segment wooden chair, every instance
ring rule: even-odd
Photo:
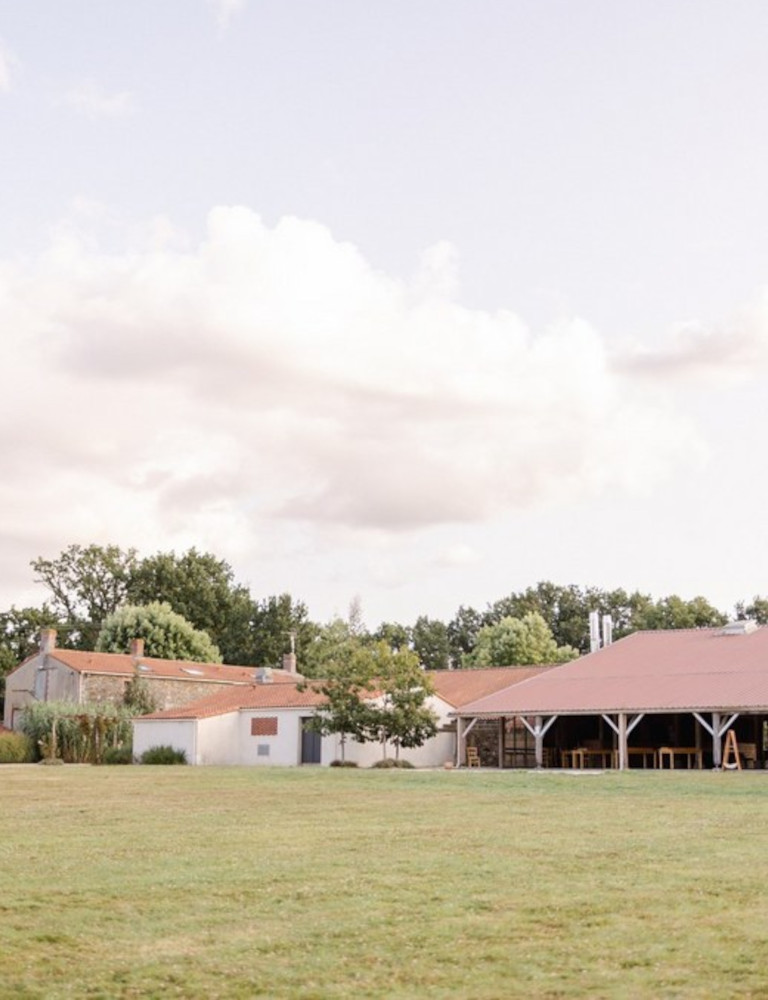
[[[740,743],[739,748],[740,754],[743,767],[754,769],[757,765],[757,745],[754,743]]]
[[[480,767],[481,764],[477,748],[473,746],[466,746],[466,762],[468,768],[476,767]]]

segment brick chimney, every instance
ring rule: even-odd
[[[289,653],[283,654],[282,663],[282,669],[290,673],[297,674],[297,660],[295,652],[291,652]]]
[[[145,640],[142,638],[133,638],[130,642],[130,654],[133,659],[140,659],[144,654],[144,646]]]
[[[56,629],[49,628],[40,630],[40,642],[39,651],[42,656],[49,653],[56,648],[57,633]]]

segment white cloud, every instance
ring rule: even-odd
[[[11,90],[12,86],[12,76],[18,66],[19,62],[17,58],[0,38],[0,92],[7,92]]]
[[[246,4],[246,0],[207,0],[208,4],[213,7],[216,13],[218,26],[223,30],[227,28],[233,17],[245,9]]]
[[[69,107],[91,119],[118,118],[133,115],[137,109],[135,98],[131,92],[126,90],[113,93],[106,92],[101,85],[92,80],[87,80],[77,85],[64,94],[57,102],[60,105]]]
[[[729,325],[709,327],[695,321],[678,323],[671,331],[664,345],[653,349],[637,344],[626,347],[615,360],[616,369],[635,376],[666,380],[672,382],[701,380],[734,383],[750,379],[768,368],[768,289],[762,291],[755,302],[741,312]]]
[[[115,541],[149,550],[198,544],[229,558],[270,545],[271,536],[300,522],[318,535],[361,530],[393,534],[454,522],[479,522],[503,513],[617,491],[638,491],[660,480],[698,447],[695,434],[652,387],[612,372],[601,337],[587,324],[576,320],[534,336],[514,314],[472,311],[448,299],[440,282],[406,283],[372,269],[352,245],[337,242],[321,224],[288,217],[271,229],[245,207],[212,210],[205,241],[193,249],[151,232],[143,249],[110,254],[74,225],[60,227],[52,244],[36,260],[0,262],[0,318],[7,382],[0,400],[0,419],[15,431],[0,439],[0,540],[30,538],[40,524],[60,548],[72,541]],[[474,553],[464,545],[442,555],[452,566],[468,562]]]

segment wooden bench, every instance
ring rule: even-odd
[[[657,765],[659,769],[664,769],[664,761],[667,760],[669,764],[669,769],[675,769],[675,756],[685,757],[687,766],[690,769],[694,760],[698,769],[702,769],[703,765],[703,753],[701,748],[693,747],[675,747],[663,746],[658,749],[657,754]]]

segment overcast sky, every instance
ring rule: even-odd
[[[150,553],[196,546],[228,560],[256,597],[288,591],[323,621],[359,597],[366,622],[452,616],[460,604],[478,607],[541,580],[707,597],[723,610],[767,590],[768,394],[768,5],[762,0],[212,0],[0,0],[0,348],[2,355],[0,475],[0,608],[42,602],[28,563],[76,543],[112,543]]]

